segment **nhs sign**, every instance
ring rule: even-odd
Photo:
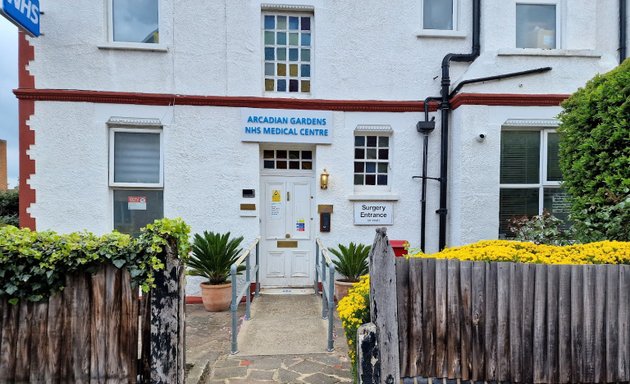
[[[1,0],[0,5],[0,13],[17,26],[21,28],[31,36],[36,37],[40,35],[40,11],[39,0]]]

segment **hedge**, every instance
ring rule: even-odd
[[[188,236],[191,228],[180,219],[161,219],[143,228],[138,238],[116,232],[100,236],[85,232],[58,234],[51,231],[39,232],[8,226],[0,227],[0,297],[7,297],[10,303],[15,304],[20,300],[36,302],[46,299],[55,293],[63,290],[66,276],[77,273],[94,273],[101,264],[110,263],[119,268],[124,268],[129,271],[132,282],[146,292],[154,285],[154,272],[164,267],[159,258],[166,245],[177,246],[180,257],[187,257],[189,250]]]

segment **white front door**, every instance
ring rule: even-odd
[[[312,223],[312,177],[290,176],[261,176],[262,197],[261,230],[262,234],[261,253],[261,284],[265,287],[291,287],[312,286],[314,270],[314,245]]]

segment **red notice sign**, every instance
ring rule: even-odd
[[[128,196],[128,210],[147,210],[146,206],[147,200],[146,196]]]

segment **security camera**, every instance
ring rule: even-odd
[[[478,142],[482,142],[485,141],[486,137],[486,134],[484,133],[479,133],[476,139]]]

